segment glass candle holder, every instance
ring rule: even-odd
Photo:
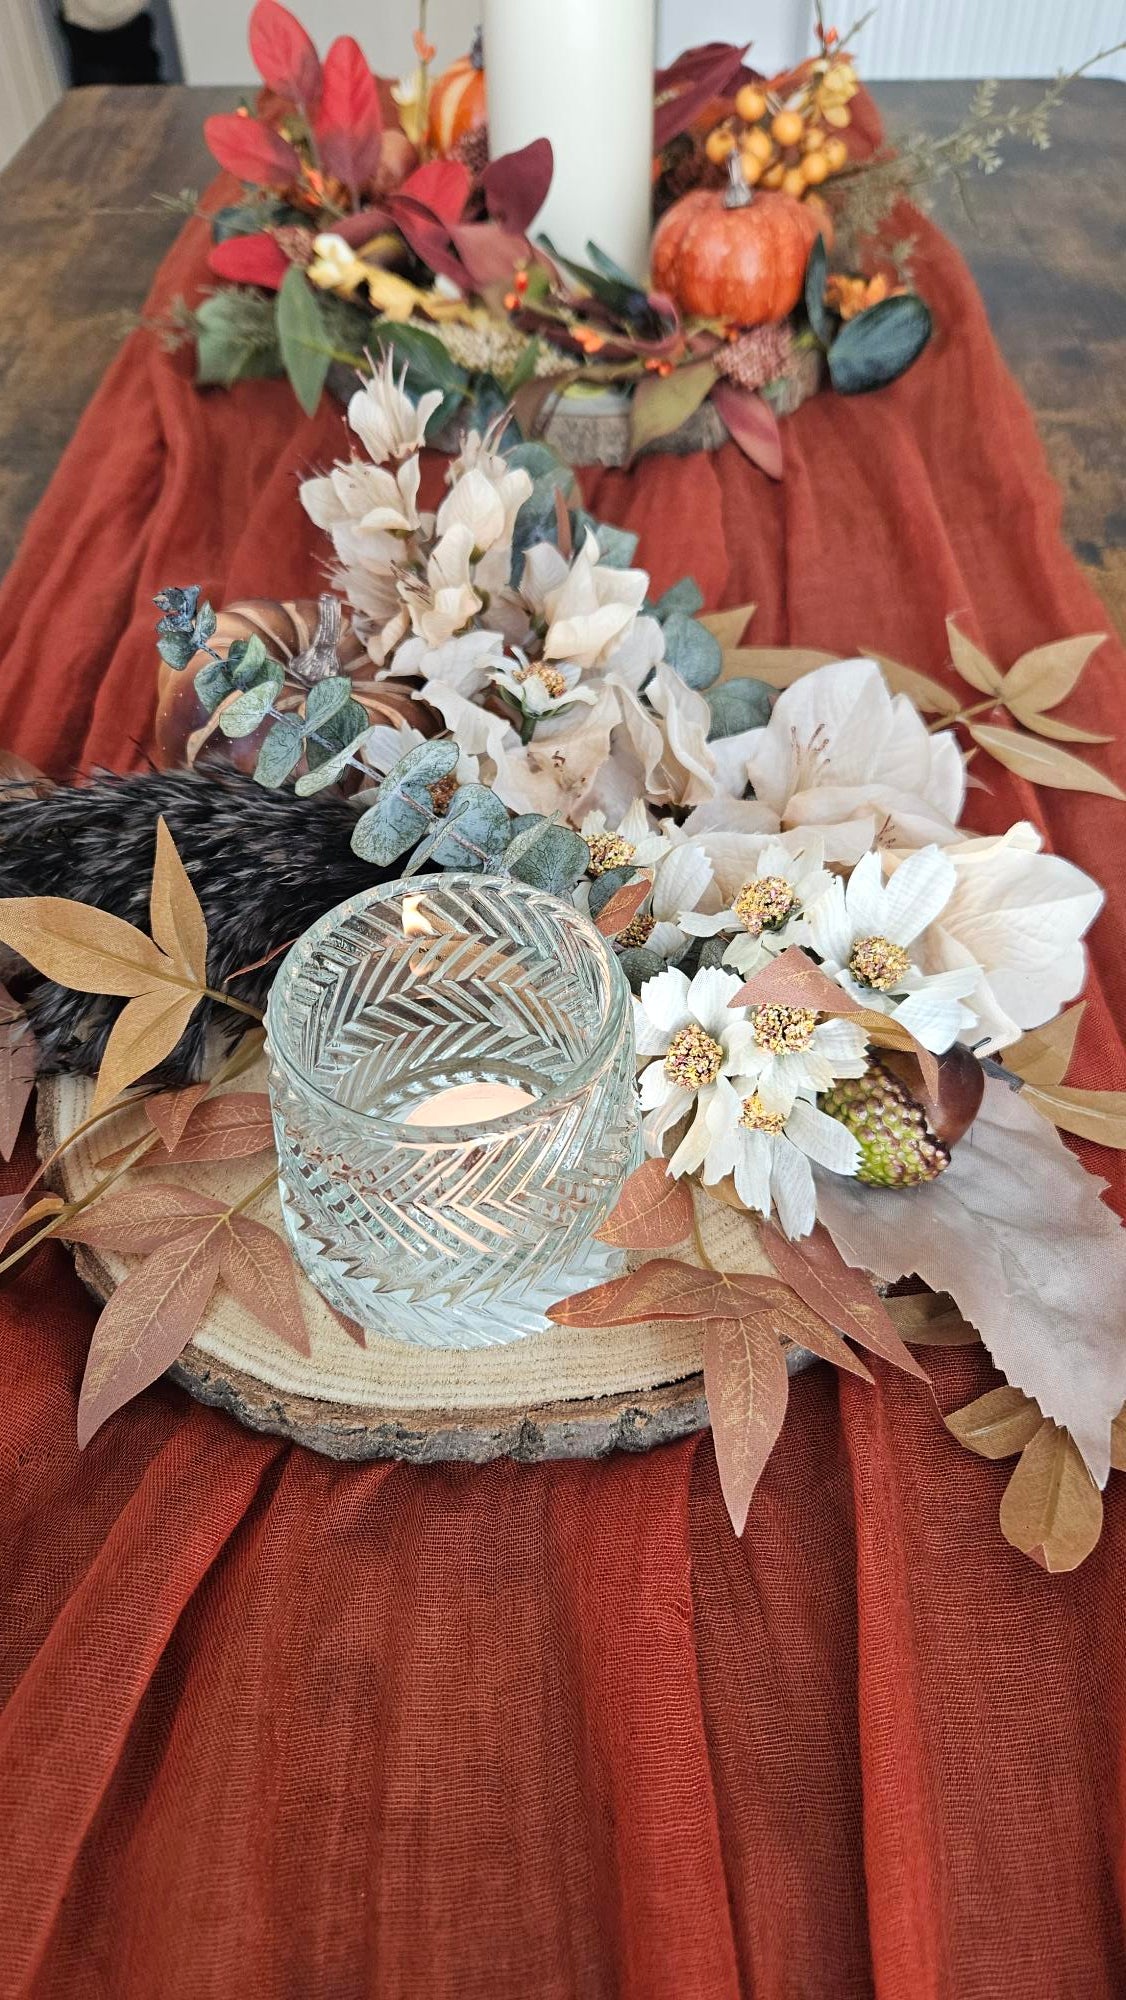
[[[622,1269],[621,1255],[592,1240],[641,1155],[631,1003],[627,984],[607,943],[573,905],[510,878],[438,873],[372,888],[328,913],[292,946],[273,984],[267,1014],[271,1095],[284,1217],[299,1263],[329,1302],[365,1328],[428,1346],[466,1347],[507,1342],[545,1328],[547,1306]]]

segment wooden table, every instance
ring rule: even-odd
[[[201,129],[206,115],[234,104],[235,89],[95,88],[68,94],[0,177],[0,568],[7,566],[25,524],[105,366],[142,307],[153,269],[181,226],[182,215],[151,198],[204,187],[212,172]],[[1001,173],[967,182],[968,210],[953,187],[943,191],[934,211],[973,267],[1002,348],[1032,404],[1065,504],[1065,523],[1073,548],[1122,629],[1126,631],[1126,489],[1122,469],[1126,327],[1126,279],[1120,254],[1121,190],[1126,178],[1126,124],[1122,84],[1085,80],[1074,86],[1054,120],[1054,142],[1048,153],[1013,145]],[[971,90],[960,82],[877,86],[889,128],[920,127],[940,133],[959,122]],[[1038,94],[1037,85],[1002,86],[1025,102]]]

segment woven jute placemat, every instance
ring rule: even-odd
[[[278,1433],[335,1458],[482,1461],[505,1454],[520,1459],[602,1456],[617,1447],[640,1451],[706,1425],[699,1324],[670,1321],[594,1329],[558,1328],[505,1345],[466,1350],[423,1348],[368,1332],[362,1346],[298,1272],[310,1352],[304,1357],[259,1324],[219,1285],[194,1339],[170,1373],[197,1398],[225,1409],[251,1428]],[[104,1173],[106,1159],[148,1129],[140,1106],[130,1107],[76,1138],[50,1172],[51,1183],[68,1201],[84,1197]],[[177,1183],[234,1202],[260,1182],[266,1161],[262,1155],[247,1161],[208,1165],[174,1163],[122,1176],[119,1187],[157,1180]],[[39,1144],[44,1159],[88,1116],[93,1084],[74,1078],[45,1078],[39,1085]],[[720,1269],[766,1270],[753,1228],[732,1211],[709,1202],[705,1225],[706,1254]],[[99,1299],[107,1298],[138,1261],[121,1254],[75,1246],[78,1273]],[[276,1189],[255,1204],[254,1216],[285,1234]],[[264,1067],[229,1088],[265,1089]],[[794,1349],[790,1368],[806,1365],[810,1357]]]

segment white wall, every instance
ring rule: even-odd
[[[415,66],[410,37],[418,21],[415,0],[288,0],[292,10],[302,20],[322,52],[336,35],[348,34],[359,42],[374,69],[384,76],[398,76]],[[246,27],[252,0],[171,0],[186,81],[195,84],[249,84],[257,80],[247,52]],[[439,50],[439,65],[466,52],[480,14],[479,0],[429,0],[428,34]]]
[[[54,35],[37,0],[0,0],[0,169],[7,163],[62,93],[59,55]]]

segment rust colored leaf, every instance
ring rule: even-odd
[[[0,898],[0,939],[48,978],[75,990],[131,997],[148,991],[162,972],[163,960],[155,944],[140,930],[109,913],[75,901],[57,897]]]
[[[151,1096],[144,1101],[145,1114],[169,1151],[173,1150],[194,1109],[207,1095],[210,1086],[207,1081]]]
[[[366,1348],[366,1335],[364,1330],[358,1323],[342,1313],[329,1304],[328,1309],[332,1316],[339,1324],[348,1337],[360,1348]]]
[[[1004,1065],[1027,1083],[1048,1088],[1061,1083],[1071,1062],[1079,1029],[1086,1009],[1086,1001],[1081,1001],[1063,1012],[1042,1027],[1029,1031],[1004,1050]]]
[[[948,716],[956,715],[963,704],[959,696],[928,676],[872,648],[860,647],[861,654],[876,660],[882,669],[886,682],[893,692],[906,694],[913,704],[922,711]]]
[[[7,798],[19,791],[38,798],[46,797],[57,788],[54,782],[32,764],[12,751],[0,751],[0,790]]]
[[[946,619],[946,627],[953,665],[963,680],[983,694],[990,695],[999,693],[1002,687],[1003,677],[1001,672],[985,653],[961,633],[950,618]]]
[[[1045,1088],[1028,1086],[1021,1094],[1034,1109],[1059,1128],[1114,1149],[1126,1149],[1126,1092],[1085,1090],[1060,1086]]]
[[[558,1324],[581,1326],[624,1325],[658,1318],[691,1322],[717,1318],[753,1317],[769,1309],[782,1313],[794,1305],[790,1288],[765,1275],[722,1272],[667,1258],[652,1259],[629,1273],[566,1299],[551,1307],[547,1316]]]
[[[865,1272],[847,1265],[825,1227],[817,1223],[809,1236],[794,1242],[772,1225],[765,1225],[761,1233],[763,1247],[779,1275],[810,1308],[841,1335],[854,1340],[878,1356],[923,1381],[929,1378],[911,1355]]]
[[[647,876],[637,881],[624,884],[612,894],[600,911],[594,926],[603,936],[614,937],[627,927],[651,892],[652,882]]]
[[[1112,1427],[1110,1461],[1113,1469],[1126,1471],[1126,1407],[1114,1420]]]
[[[735,1534],[742,1536],[754,1490],[781,1428],[788,1400],[788,1377],[783,1353],[777,1337],[759,1321],[717,1319],[708,1323],[703,1344],[704,1381],[721,1488]]]
[[[865,1008],[818,967],[798,946],[790,946],[743,984],[730,1001],[733,1007],[770,1005],[809,1008],[828,1016],[852,1020],[878,1045],[904,1050],[916,1058],[929,1093],[937,1099],[939,1092],[938,1059],[891,1017]]]
[[[1001,679],[1001,694],[1010,709],[1018,699],[1032,714],[1053,708],[1073,690],[1090,658],[1107,637],[1106,633],[1093,633],[1068,638],[1035,648],[1022,655]]]
[[[1025,1448],[1003,1496],[1000,1508],[1000,1525],[1007,1542],[1051,1573],[1066,1572],[1078,1567],[1095,1546],[1101,1533],[1103,1513],[1102,1497],[1070,1435],[1046,1420]]]
[[[1034,784],[1110,797],[1122,801],[1126,796],[1109,776],[1052,743],[1030,737],[1004,727],[973,722],[967,725],[973,739],[1007,769]]]
[[[102,1059],[91,1108],[93,1114],[105,1108],[132,1083],[162,1062],[175,1049],[199,1001],[198,991],[161,984],[130,1000],[114,1022]]]
[[[185,973],[202,986],[206,984],[207,930],[202,908],[162,815],[157,822],[156,850],[150,897],[150,927],[153,940],[167,956],[176,970]]]
[[[71,1218],[58,1233],[70,1241],[139,1256],[198,1235],[202,1222],[219,1220],[225,1212],[225,1205],[211,1196],[178,1185],[159,1183],[106,1193]]]
[[[35,1083],[37,1060],[37,1049],[33,1031],[26,1017],[20,1012],[11,1017],[0,1019],[0,1154],[6,1162],[11,1159],[19,1134],[24,1114]]]
[[[219,1229],[201,1220],[197,1240],[171,1242],[156,1251],[113,1292],[95,1326],[78,1404],[78,1444],[83,1448],[108,1417],[160,1377],[187,1345],[203,1317],[219,1274],[220,1248]]]
[[[258,1092],[233,1092],[207,1099],[193,1110],[174,1145],[157,1150],[146,1156],[143,1164],[161,1166],[174,1162],[211,1162],[247,1158],[274,1148],[274,1140],[268,1095]]]
[[[717,612],[701,614],[698,621],[716,638],[725,653],[739,647],[747,627],[757,607],[753,603]]]
[[[977,1328],[964,1318],[949,1294],[942,1292],[937,1293],[929,1291],[889,1297],[883,1302],[902,1338],[913,1345],[963,1346],[980,1344],[981,1336]]]
[[[26,1196],[21,1192],[0,1199],[0,1249],[4,1248],[17,1234],[60,1213],[65,1204],[58,1194],[49,1194],[41,1197],[25,1209],[21,1206]]]
[[[664,1159],[648,1159],[627,1178],[615,1208],[596,1235],[598,1240],[620,1247],[653,1249],[670,1248],[682,1242],[692,1234],[694,1222],[693,1201],[689,1184],[670,1175]]]
[[[998,1460],[1021,1453],[1042,1428],[1044,1420],[1037,1404],[1017,1387],[1006,1384],[982,1395],[968,1405],[950,1413],[945,1419],[946,1426],[960,1443],[968,1449],[990,1460]]]
[[[293,1259],[288,1247],[274,1230],[242,1214],[231,1217],[222,1235],[221,1279],[233,1296],[258,1322],[301,1355],[308,1355],[311,1348],[302,1312]]]

